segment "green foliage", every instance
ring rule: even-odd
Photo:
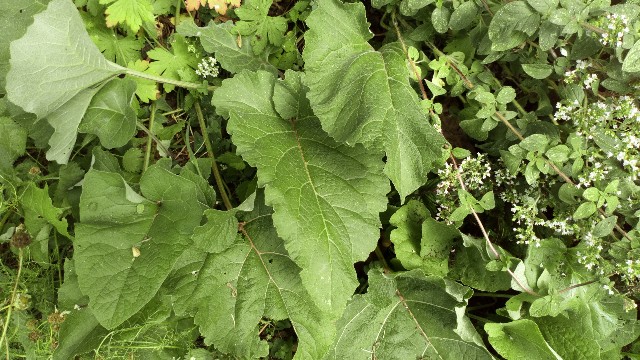
[[[230,118],[228,127],[238,151],[249,164],[258,167],[258,185],[265,187],[266,203],[274,208],[274,223],[294,261],[302,268],[301,276],[306,287],[319,307],[331,318],[341,314],[350,295],[348,290],[357,287],[352,263],[366,259],[378,236],[379,226],[378,213],[385,209],[388,181],[381,174],[382,162],[360,146],[351,147],[338,144],[323,132],[306,99],[303,78],[299,73],[287,72],[285,80],[276,82],[276,77],[263,71],[250,75],[244,73],[223,82],[222,86],[213,96],[213,103],[219,113]]]
[[[640,86],[640,7],[637,2],[548,0],[496,1],[377,0],[370,2],[248,0],[244,2],[145,0],[27,0],[0,4],[0,254],[0,351],[9,358],[98,359],[372,359],[615,359],[640,357],[637,303],[640,298]]]
[[[365,19],[364,5],[360,4],[343,4],[335,0],[320,2],[318,8],[306,19],[310,29],[306,33],[306,44],[304,54],[311,107],[322,123],[324,130],[337,140],[351,144],[360,143],[375,151],[385,151],[387,158],[385,173],[391,180],[403,199],[424,183],[427,175],[439,161],[441,148],[445,140],[430,126],[427,114],[422,111],[416,94],[409,85],[405,56],[399,43],[388,44],[377,51],[367,42],[372,38]]]
[[[105,11],[107,26],[111,27],[121,23],[126,24],[135,34],[145,22],[154,22],[153,7],[149,0],[99,0],[99,4],[108,5]]]

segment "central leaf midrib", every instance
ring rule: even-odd
[[[320,214],[322,218],[323,223],[324,231],[327,235],[326,237],[328,248],[329,264],[333,265],[333,258],[331,248],[331,244],[332,242],[329,238],[329,234],[330,234],[326,219],[323,210],[319,201],[319,195],[317,191],[308,167],[308,164],[305,157],[300,138],[298,131],[296,127],[296,119],[292,118],[290,121],[291,126],[300,155],[302,160],[305,173],[313,191],[315,200]],[[328,275],[330,279],[331,284],[331,288],[333,288],[332,271]],[[330,303],[334,302],[333,301],[333,296],[331,296]]]

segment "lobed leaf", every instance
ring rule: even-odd
[[[233,73],[238,73],[244,70],[253,71],[264,70],[275,73],[276,71],[275,67],[268,62],[268,55],[265,51],[262,55],[255,55],[251,47],[250,38],[246,37],[242,37],[240,42],[238,42],[238,36],[232,33],[233,27],[232,22],[220,23],[211,23],[205,27],[199,27],[192,21],[182,21],[177,28],[178,33],[184,36],[194,36],[199,37],[204,50],[210,53],[214,53],[216,58],[222,67],[226,70]]]

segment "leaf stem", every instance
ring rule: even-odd
[[[209,138],[205,121],[200,104],[196,101],[194,105],[204,141],[209,158],[212,160],[212,169],[218,190],[221,196],[226,209],[230,211],[233,207],[227,194],[225,188],[222,178],[217,165],[212,145]]]
[[[1,232],[4,226],[4,225],[9,218],[11,214],[11,211],[8,209],[6,209],[6,211],[0,220],[0,232]]]
[[[144,165],[141,172],[145,172],[149,166],[149,161],[151,157],[151,140],[152,142],[151,134],[151,130],[149,130],[149,132],[147,138],[147,148],[145,149],[144,160]],[[151,114],[149,117],[149,129],[154,129],[153,128],[153,125],[155,121],[156,117],[156,103],[155,101],[151,103]]]
[[[379,245],[377,245],[375,249],[375,253],[380,262],[381,262],[386,273],[388,273],[392,272],[381,250]]]
[[[408,51],[405,43],[400,31],[396,18],[395,11],[392,15],[392,23],[394,27],[399,41],[402,47],[404,53],[409,61],[411,67],[413,71],[415,78],[418,83],[423,99],[428,100],[428,97],[417,67],[412,59],[408,55]]]
[[[154,75],[123,67],[123,72],[128,75],[140,78],[157,82],[169,84],[188,89],[207,90],[211,91],[215,89],[215,86],[209,86],[204,83],[195,83],[171,79],[165,77]]]
[[[4,324],[1,337],[0,335],[0,350],[5,343],[7,331],[12,313],[12,310],[14,306],[16,296],[22,269],[23,261],[23,249],[19,247],[18,251],[18,255],[19,259],[18,264],[18,269],[16,277],[14,286],[11,294],[10,301],[7,311],[7,313]],[[8,341],[6,341],[6,346],[7,346],[6,350],[8,351]]]

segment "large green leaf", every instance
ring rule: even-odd
[[[77,137],[78,127],[92,98],[104,83],[109,79],[123,73],[125,69],[106,60],[91,40],[80,16],[73,3],[68,0],[54,0],[49,3],[47,9],[36,15],[33,22],[27,29],[23,37],[12,42],[10,46],[10,69],[6,78],[6,89],[8,99],[28,112],[36,114],[37,119],[46,118],[55,131],[47,143],[51,146],[46,155],[48,160],[64,164],[68,162]]]
[[[598,339],[594,330],[590,311],[588,306],[584,303],[580,303],[580,305],[574,309],[570,309],[563,314],[553,317],[547,316],[535,320],[541,332],[549,345],[564,359],[600,359],[600,347],[598,343]]]
[[[193,313],[207,344],[214,344],[217,349],[232,353],[240,359],[266,357],[268,353],[267,343],[259,339],[260,321],[263,317],[273,320],[290,319],[299,340],[295,358],[308,359],[320,359],[328,349],[333,335],[332,328],[304,288],[300,276],[300,268],[292,261],[284,247],[284,243],[277,235],[271,219],[272,209],[264,205],[263,195],[256,198],[256,208],[250,212],[238,212],[239,217],[242,222],[241,235],[227,232],[228,220],[221,216],[209,219],[208,226],[212,231],[217,228],[226,235],[217,239],[216,244],[220,246],[219,251],[207,254],[199,250],[186,253],[175,274],[168,282],[176,290],[176,312],[186,311]],[[227,213],[236,213],[235,209]]]
[[[458,280],[464,284],[478,290],[491,292],[510,289],[512,278],[506,271],[491,271],[487,269],[487,264],[495,259],[493,254],[487,245],[485,240],[481,238],[475,238],[462,233],[463,242],[463,246],[458,247],[454,255],[455,257],[449,275],[450,277]],[[498,245],[493,245],[498,249]]]
[[[390,224],[398,227],[390,233],[390,238],[394,245],[395,252],[403,267],[409,270],[420,268],[427,274],[431,275],[446,276],[449,270],[448,264],[454,238],[459,237],[460,233],[456,228],[437,221],[431,218],[425,206],[419,201],[412,200],[396,211],[390,219]]]
[[[25,35],[21,38],[12,42],[10,46],[10,69],[7,75],[6,89],[9,100],[29,112],[36,114],[39,118],[43,118],[62,106],[87,88],[94,86],[122,72],[122,68],[106,60],[90,39],[81,18],[72,2],[68,0],[52,0],[46,10],[36,15],[33,24],[27,28]]]
[[[9,62],[10,54],[9,47],[11,42],[21,37],[25,32],[27,28],[33,21],[33,15],[45,9],[49,0],[22,0],[20,1],[0,1],[0,29],[2,33],[0,37],[0,94],[5,94],[6,75],[9,69]]]
[[[90,309],[86,308],[87,298],[81,291],[79,287],[78,280],[73,259],[66,259],[64,263],[64,282],[60,287],[58,291],[58,301],[57,305],[60,310],[69,312],[65,317],[65,321],[61,324],[59,334],[59,345],[55,350],[53,356],[53,360],[63,360],[72,359],[77,355],[93,350],[99,346],[104,336],[108,335],[108,330],[101,326]]]
[[[207,27],[199,27],[192,21],[181,21],[177,29],[178,33],[185,36],[194,36],[199,37],[204,50],[210,53],[214,53],[216,58],[222,67],[226,70],[233,73],[238,73],[244,70],[252,71],[263,70],[275,73],[277,71],[275,67],[269,63],[267,51],[257,56],[253,52],[250,41],[250,37],[242,37],[240,43],[238,43],[238,35],[232,33],[233,26],[231,22],[221,23],[217,23],[211,22]]]
[[[274,208],[273,221],[294,261],[303,269],[301,274],[304,285],[324,312],[339,316],[358,284],[352,263],[364,260],[375,247],[379,234],[379,213],[386,208],[386,194],[389,189],[388,181],[382,174],[382,162],[379,156],[370,153],[362,146],[351,147],[338,144],[323,132],[318,120],[313,114],[305,97],[302,74],[287,72],[285,81],[277,81],[274,75],[266,72],[244,73],[226,80],[213,96],[213,103],[219,113],[230,118],[228,127],[238,151],[248,163],[258,168],[258,185],[266,188],[266,203]]]
[[[177,175],[170,171],[165,161],[149,168],[143,175],[140,181],[142,196],[133,191],[119,174],[95,170],[91,170],[84,178],[80,207],[80,223],[76,225],[75,259],[80,287],[90,299],[89,305],[100,324],[107,328],[116,327],[141,309],[156,293],[178,258],[190,244],[190,238],[195,227],[199,225],[204,209],[204,196],[196,183],[185,176]]]
[[[357,295],[349,305],[338,325],[338,333],[329,355],[333,359],[453,359],[457,360],[472,359],[492,359],[491,355],[484,346],[480,337],[464,313],[470,290],[462,285],[437,277],[425,277],[421,271],[416,270],[393,276],[382,274],[377,270],[370,270],[369,275],[369,287],[366,295]]]
[[[84,120],[80,124],[79,131],[94,134],[98,136],[103,147],[110,149],[123,146],[135,135],[137,117],[135,112],[131,105],[136,88],[136,83],[129,79],[114,79],[101,88],[91,101],[84,116]]]
[[[510,360],[526,360],[530,359],[543,360],[563,360],[549,345],[545,340],[535,322],[527,319],[523,319],[507,323],[489,323],[485,324],[485,330],[489,336],[489,340],[491,344],[498,352],[502,356]]]
[[[410,85],[405,56],[399,43],[391,43],[376,51],[367,41],[373,37],[366,21],[364,5],[360,3],[344,4],[337,0],[321,0],[306,21],[310,29],[305,34],[306,44],[303,55],[307,74],[307,83],[310,89],[308,95],[315,113],[321,121],[324,130],[340,143],[345,142],[349,144],[362,143],[369,149],[385,150],[387,158],[385,172],[399,192],[402,199],[414,191],[426,181],[429,172],[439,160],[444,139],[430,124],[427,115],[420,105],[417,95]]]

